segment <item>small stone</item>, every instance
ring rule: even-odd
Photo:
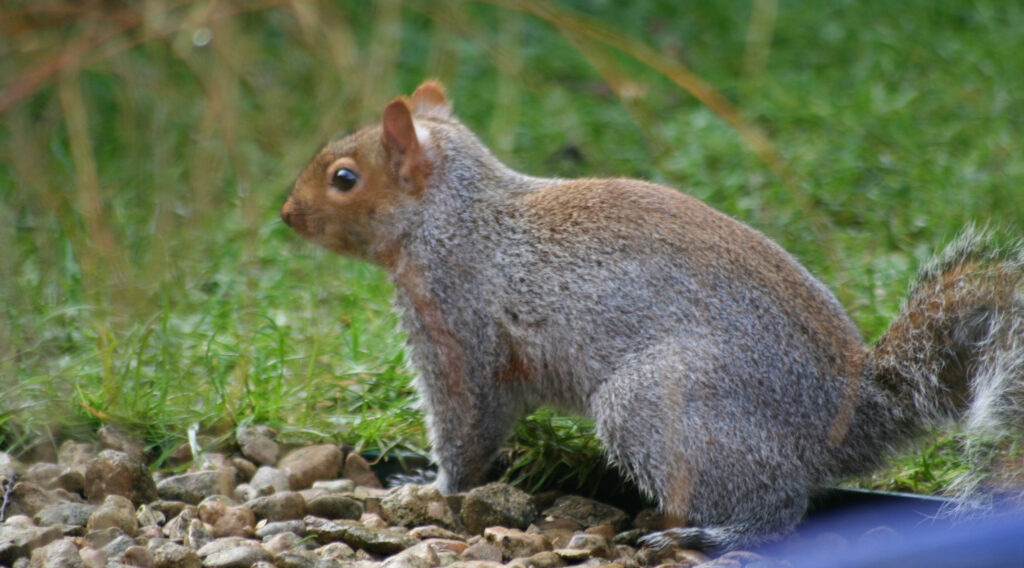
[[[326,495],[329,495],[329,493],[321,489],[308,488],[296,491],[301,495],[308,505],[308,504],[312,499]],[[346,497],[356,498],[351,494]]]
[[[579,564],[591,558],[590,551],[582,549],[570,548],[558,548],[553,551],[567,563],[572,564]]]
[[[85,481],[84,475],[80,472],[69,468],[67,468],[58,476],[55,482],[57,487],[75,494],[80,494],[84,493]]]
[[[166,522],[166,518],[163,513],[148,505],[144,504],[137,509],[135,515],[139,527],[156,526],[162,525]]]
[[[424,543],[419,543],[387,559],[383,564],[382,568],[429,568],[440,565],[440,560],[436,551],[431,547]]]
[[[337,566],[337,564],[322,563],[318,564],[318,558],[314,552],[303,550],[293,550],[280,553],[274,556],[274,562],[273,566],[276,568],[317,568],[318,565],[323,566]]]
[[[121,495],[131,500],[136,506],[151,502],[157,499],[156,485],[143,463],[122,452],[114,450],[104,450],[88,464],[85,474],[85,497],[92,503],[101,503],[107,495]]]
[[[264,541],[263,548],[274,556],[290,550],[300,545],[302,541],[302,537],[292,532],[282,532],[271,537]]]
[[[530,495],[510,485],[503,483],[491,483],[474,489],[467,493],[463,500],[461,512],[462,522],[471,534],[482,534],[484,529],[490,526],[502,526],[520,529],[526,529],[538,514]]]
[[[567,562],[558,554],[552,551],[542,551],[528,557],[514,560],[508,564],[508,568],[557,568],[566,565]]]
[[[32,516],[48,507],[59,504],[81,502],[81,497],[59,488],[53,489],[45,489],[33,483],[21,481],[14,484],[10,494],[7,511],[8,516],[20,514]]]
[[[131,547],[135,545],[134,540],[124,534],[120,534],[102,547],[108,558],[116,558],[120,557]]]
[[[198,519],[198,508],[191,505],[183,509],[184,510],[165,524],[163,528],[163,532],[168,539],[178,542],[184,542],[188,533],[188,528],[193,520]]]
[[[78,551],[80,558],[85,568],[105,568],[108,564],[108,559],[106,553],[99,549],[91,547],[85,547]],[[193,568],[199,568],[197,567],[190,567]]]
[[[249,485],[263,494],[271,494],[276,492],[287,491],[292,489],[288,474],[283,470],[275,467],[267,466],[260,466],[255,473],[249,482]],[[271,487],[271,490],[266,490]]]
[[[151,539],[158,538],[163,538],[165,536],[161,527],[157,525],[148,525],[140,528],[136,535],[139,542],[146,542]]]
[[[355,482],[351,479],[341,478],[342,479],[324,480],[318,480],[312,484],[312,488],[317,489],[321,489],[330,493],[348,493],[354,491],[356,486]]]
[[[309,488],[315,480],[333,479],[337,477],[342,467],[343,456],[338,446],[331,444],[321,444],[301,448],[294,450],[282,458],[278,464],[279,468],[287,474],[292,490]]]
[[[629,545],[621,544],[617,544],[614,546],[615,552],[615,556],[619,562],[636,563],[637,549]]]
[[[251,479],[257,470],[257,465],[245,458],[238,456],[231,457],[231,464],[236,468],[236,483],[244,483]]]
[[[40,526],[59,526],[63,534],[81,536],[84,532],[90,517],[98,507],[94,505],[79,503],[62,503],[47,507],[37,513],[34,517],[35,523]]]
[[[430,548],[439,554],[444,553],[451,553],[457,556],[462,554],[468,547],[467,543],[461,540],[455,539],[431,538],[421,541],[417,546],[425,546]]]
[[[537,534],[541,534],[548,538],[556,548],[564,548],[575,534],[582,529],[580,524],[570,519],[560,518],[539,520],[528,528],[527,532]]]
[[[153,510],[162,514],[167,519],[172,519],[180,514],[187,508],[195,506],[179,501],[170,501],[158,500],[148,504]]]
[[[388,528],[388,524],[379,514],[373,513],[365,513],[359,518],[359,523],[370,528],[381,529]]]
[[[504,565],[499,561],[469,560],[462,560],[449,565],[445,568],[504,568]]]
[[[107,527],[109,528],[91,531],[86,534],[84,538],[87,543],[96,548],[100,548],[104,547],[111,542],[126,535],[121,530],[115,527]]]
[[[212,554],[220,552],[241,546],[259,546],[258,542],[242,537],[227,537],[211,541],[196,551],[197,555],[202,559]]]
[[[516,558],[528,557],[539,552],[553,550],[550,541],[542,535],[532,534],[516,529],[501,527],[490,527],[484,530],[484,538],[490,543],[502,550],[502,559],[506,561]]]
[[[268,495],[274,492],[272,489],[264,491],[257,490],[247,483],[242,483],[236,487],[233,496],[235,500],[244,503],[260,497]]]
[[[349,546],[342,542],[332,542],[318,548],[314,551],[317,556],[324,561],[347,561],[355,558],[356,552]]]
[[[152,552],[143,546],[135,545],[125,550],[122,558],[122,562],[130,566],[134,566],[142,568],[155,568],[155,558]]]
[[[191,443],[186,441],[180,444],[171,451],[165,458],[165,465],[169,467],[175,468],[195,462]],[[202,442],[199,447],[202,447]]]
[[[622,510],[592,499],[573,495],[569,495],[558,498],[552,506],[543,511],[542,516],[553,518],[568,518],[578,523],[584,527],[591,527],[604,524],[611,525],[615,531],[621,531],[629,524],[629,518]]]
[[[582,533],[578,533],[572,537],[566,548],[574,549],[587,550],[591,558],[610,558],[614,557],[614,549],[612,543],[608,538],[598,535]]]
[[[328,493],[313,498],[307,502],[306,507],[308,514],[320,517],[332,519],[351,519],[355,520],[360,518],[364,511],[363,505],[356,499],[343,495]]]
[[[31,556],[30,566],[36,566],[48,568],[82,568],[84,565],[78,551],[77,547],[69,541],[65,540],[56,540],[44,546],[36,549],[32,551]]]
[[[276,521],[302,518],[306,513],[306,504],[301,495],[293,491],[286,491],[254,499],[244,505],[251,509],[257,519],[265,519]]]
[[[192,519],[188,524],[183,544],[194,550],[199,550],[210,543],[214,541],[209,529],[200,519]]]
[[[410,527],[430,524],[434,524],[450,529],[455,527],[454,515],[444,497],[436,486],[430,485],[406,485],[395,488],[382,498],[380,504],[384,518],[392,524]]]
[[[183,545],[165,540],[151,541],[147,544],[147,547],[153,555],[155,568],[199,568],[203,565],[196,552]]]
[[[460,554],[460,558],[464,561],[475,561],[502,562],[502,550],[498,547],[487,542],[482,541],[469,546]]]
[[[341,476],[345,478],[350,479],[358,486],[377,488],[383,487],[379,479],[372,470],[368,462],[361,456],[351,451],[345,458],[341,472]]]
[[[260,547],[256,546],[237,546],[232,548],[211,554],[207,556],[203,560],[203,566],[207,568],[249,568],[258,561],[271,561],[271,555]]]
[[[234,471],[226,469],[213,470],[182,474],[168,477],[160,481],[156,486],[159,497],[164,500],[180,501],[192,504],[197,504],[205,498],[214,495],[231,495],[234,491]]]
[[[103,502],[90,516],[87,523],[87,528],[90,532],[107,528],[115,528],[129,535],[135,535],[138,529],[138,522],[132,502],[126,497],[116,494],[112,494],[107,496]]]
[[[418,527],[409,531],[409,535],[420,540],[433,539],[451,540],[464,541],[464,537],[456,532],[434,525],[427,525]]]
[[[53,489],[56,485],[56,480],[60,474],[67,469],[66,466],[61,466],[55,463],[42,462],[31,465],[21,477],[21,481],[32,483],[44,489]]]
[[[242,455],[260,465],[273,465],[277,463],[279,452],[279,445],[272,438],[272,432],[269,428],[254,426],[239,427],[235,436]]]
[[[417,540],[404,534],[386,529],[374,529],[363,525],[355,521],[346,520],[330,521],[316,517],[308,516],[305,519],[307,534],[316,536],[320,542],[325,542],[343,541],[354,548],[362,549],[374,554],[393,554],[416,544]]]
[[[228,506],[218,500],[209,500],[199,504],[199,512],[200,520],[209,525],[211,534],[215,538],[230,536],[251,536],[256,521],[252,510],[245,506]]]
[[[255,532],[255,536],[264,540],[277,534],[289,532],[303,536],[306,534],[305,523],[303,520],[288,520],[284,521],[275,521],[271,522],[261,521],[257,526]]]

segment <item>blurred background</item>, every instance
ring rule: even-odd
[[[765,232],[794,254],[835,291],[869,340],[883,332],[918,265],[967,223],[998,225],[1013,238],[1024,226],[1024,3],[996,0],[945,2],[723,0],[706,2],[608,0],[490,1],[149,0],[64,2],[4,1],[0,17],[0,448],[18,455],[45,454],[65,437],[89,438],[100,424],[112,423],[143,437],[159,457],[181,442],[190,428],[217,444],[243,423],[270,424],[287,441],[331,440],[378,452],[424,451],[424,438],[386,277],[379,269],[322,252],[283,227],[276,213],[292,181],[325,140],[376,119],[386,102],[430,77],[443,80],[462,120],[506,163],[533,176],[638,176],[679,188]],[[586,477],[598,450],[586,422],[543,411],[522,424],[506,458],[533,480],[554,476],[556,465]],[[957,433],[929,435],[922,449],[862,485],[927,491],[963,467],[957,456]]]

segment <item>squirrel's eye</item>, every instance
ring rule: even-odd
[[[355,172],[348,168],[342,167],[335,171],[331,177],[330,182],[331,187],[341,192],[347,192],[353,189],[359,180],[359,176]]]

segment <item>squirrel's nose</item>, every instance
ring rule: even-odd
[[[284,223],[291,227],[292,225],[292,211],[290,205],[290,201],[286,201],[281,208],[280,213],[281,218]]]

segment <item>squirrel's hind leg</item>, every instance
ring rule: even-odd
[[[613,462],[622,467],[644,492],[656,499],[663,513],[690,526],[654,533],[644,543],[648,545],[674,545],[731,549],[764,541],[792,530],[806,510],[808,499],[806,476],[786,445],[785,434],[764,427],[766,418],[757,416],[758,406],[738,404],[731,398],[730,384],[735,369],[728,364],[730,354],[720,352],[722,344],[697,337],[683,337],[658,345],[628,358],[597,390],[590,401],[598,435],[604,443]]]

